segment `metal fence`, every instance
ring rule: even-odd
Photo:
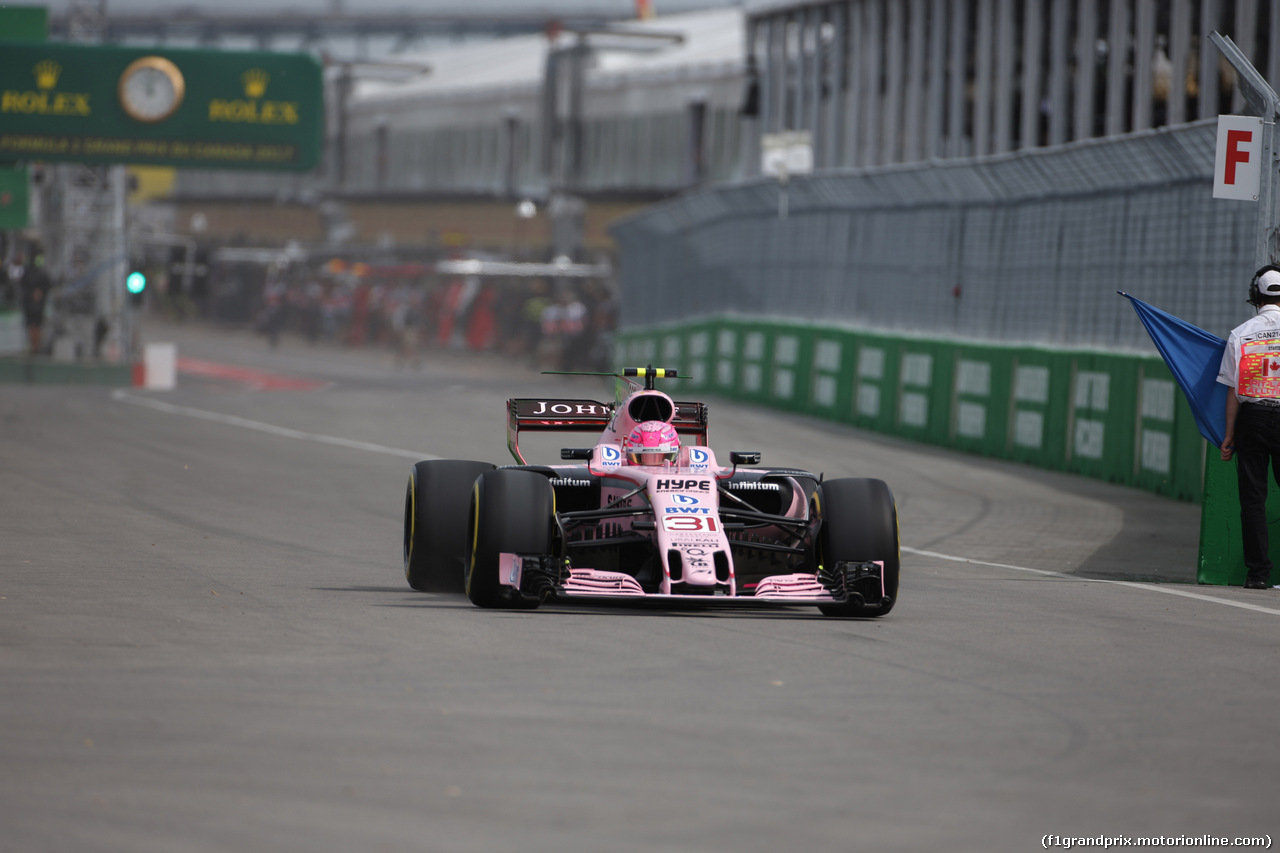
[[[1257,212],[1256,204],[1212,199],[1215,123],[1207,122],[994,157],[792,177],[786,185],[764,178],[693,193],[647,210],[614,226],[621,253],[621,317],[624,328],[636,329],[672,321],[729,314],[797,319],[958,339],[1151,352],[1151,345],[1127,302],[1115,294],[1122,289],[1222,337],[1251,312],[1244,300],[1253,265]]]

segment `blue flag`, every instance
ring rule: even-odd
[[[1215,446],[1221,446],[1225,433],[1225,404],[1230,388],[1216,381],[1226,344],[1224,340],[1119,290],[1121,296],[1128,298],[1188,401],[1200,433]]]

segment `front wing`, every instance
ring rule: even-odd
[[[633,577],[624,573],[569,566],[566,560],[547,555],[526,555],[503,553],[499,557],[500,582],[510,600],[529,602],[567,602],[667,608],[769,608],[839,604],[875,605],[882,602],[885,596],[882,561],[841,562],[815,573],[796,573],[765,577],[750,590],[735,595],[715,594],[666,594],[646,592]]]

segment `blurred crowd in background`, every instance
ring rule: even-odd
[[[249,249],[255,260],[220,260],[218,251],[200,250],[192,258],[171,250],[131,264],[129,311],[143,323],[131,325],[133,335],[145,334],[146,317],[155,315],[174,322],[197,321],[255,330],[273,348],[289,341],[382,349],[393,355],[397,365],[419,365],[430,351],[495,352],[544,370],[609,371],[619,308],[614,283],[608,278],[444,274],[436,269],[440,261],[373,263],[337,258],[313,259],[270,250]],[[41,248],[34,243],[0,252],[0,316],[20,318],[27,328],[21,340],[7,341],[7,352],[54,356],[59,341],[68,345],[66,358],[100,358],[109,329],[105,307],[97,303],[92,283],[110,269],[94,269],[69,282],[46,275]],[[135,277],[141,289],[132,291]]]
[[[508,357],[526,359],[532,367],[556,370],[609,370],[618,306],[611,282],[596,280],[436,275],[428,266],[413,264],[381,266],[332,260],[318,267],[299,264],[263,267],[249,264],[225,264],[212,269],[204,286],[185,293],[173,278],[159,281],[148,307],[175,320],[200,317],[231,325],[250,325],[274,348],[285,339],[384,349],[393,354],[397,364],[415,366],[432,350],[496,352]]]

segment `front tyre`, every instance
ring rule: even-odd
[[[825,567],[841,561],[858,562],[879,561],[883,563],[884,600],[880,603],[859,605],[847,603],[820,605],[823,615],[844,617],[855,616],[873,617],[888,614],[896,602],[898,594],[900,561],[896,507],[891,491],[883,481],[877,479],[841,478],[822,482],[819,495],[823,519],[818,541],[820,559]]]
[[[463,592],[465,581],[465,556],[468,529],[466,525],[471,488],[477,477],[495,467],[489,463],[461,460],[433,460],[416,463],[411,473],[406,491],[404,517],[404,561],[406,580],[413,589],[426,592]]]
[[[554,491],[548,479],[541,474],[519,469],[497,469],[483,474],[474,483],[471,499],[468,550],[466,568],[466,594],[475,605],[488,608],[533,608],[540,602],[511,596],[511,589],[499,582],[499,554],[504,553],[546,555],[553,552]]]

